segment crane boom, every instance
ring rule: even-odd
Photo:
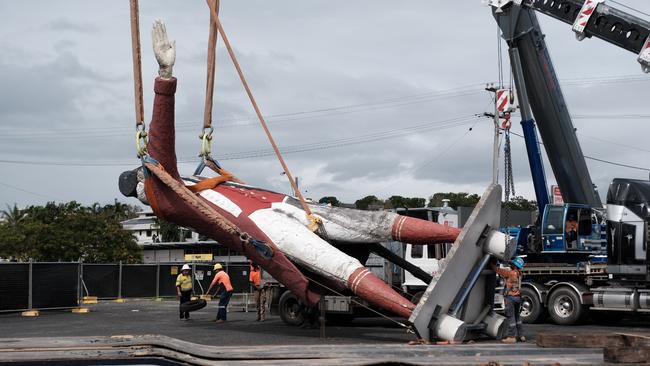
[[[638,61],[642,64],[645,72],[650,72],[650,22],[612,7],[604,3],[599,3],[592,0],[563,0],[559,1],[530,0],[521,2],[525,6],[569,24],[578,25],[575,20],[586,19],[585,24],[580,29],[579,39],[594,36],[639,55]],[[585,6],[585,2],[590,3]]]
[[[534,9],[529,7],[512,5],[506,8],[493,8],[494,16],[510,49],[511,64],[520,64],[522,74],[514,76],[522,78],[532,111],[537,121],[537,125],[544,144],[549,161],[565,202],[585,204],[594,207],[602,207],[601,201],[592,181],[559,83]],[[533,176],[537,175],[537,171],[532,170]],[[511,58],[518,57],[517,61]]]

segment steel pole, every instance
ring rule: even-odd
[[[32,310],[33,304],[33,261],[31,258],[29,262],[28,277],[28,310]]]
[[[118,271],[118,299],[121,299],[122,297],[122,261],[119,262]]]

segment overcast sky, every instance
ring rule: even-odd
[[[427,197],[442,190],[481,193],[491,181],[492,121],[472,116],[493,109],[491,96],[483,90],[485,83],[498,80],[496,26],[489,9],[478,0],[446,1],[410,1],[222,0],[221,19],[259,104],[279,145],[294,152],[284,155],[307,197],[333,195],[348,203],[371,193],[383,198],[395,195]],[[0,1],[0,148],[0,204],[41,204],[51,200],[110,203],[114,198],[136,204],[120,195],[116,181],[121,171],[137,167],[134,143],[134,113],[128,1]],[[570,110],[585,155],[650,169],[648,75],[642,74],[635,55],[594,38],[577,43],[569,25],[538,15]],[[150,119],[153,81],[158,69],[151,48],[151,24],[156,17],[165,20],[170,37],[177,42],[177,150],[183,173],[190,174],[196,166],[205,90],[205,64],[209,17],[205,1],[140,0],[145,110]],[[215,153],[225,167],[250,184],[289,193],[290,187],[265,139],[220,40],[214,101]],[[624,168],[589,160],[588,166],[602,196],[613,177],[648,178],[648,171]],[[522,139],[512,136],[516,193],[535,199]],[[626,4],[650,13],[650,3],[640,0],[620,0]],[[522,132],[517,119],[512,131]],[[547,164],[549,185],[554,181]]]

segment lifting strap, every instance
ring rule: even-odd
[[[195,171],[195,175],[200,175],[204,167],[208,167],[219,175],[228,176],[227,180],[221,180],[219,184],[228,180],[239,183],[243,184],[244,182],[237,178],[231,173],[222,168],[218,162],[211,156],[212,135],[213,131],[212,122],[213,102],[216,60],[217,26],[210,20],[210,26],[208,42],[207,59],[206,93],[204,107],[204,112],[203,129],[199,137],[201,141],[199,156],[201,157],[201,162]],[[220,0],[208,0],[214,8],[218,15],[220,4]]]
[[[297,185],[286,163],[283,158],[279,149],[268,127],[250,88],[245,77],[223,28],[218,16],[217,10],[211,0],[205,0],[210,10],[212,23],[213,22],[217,29],[217,32],[222,39],[234,66],[245,90],[256,113],[262,127],[290,183],[299,200],[304,211],[305,211],[310,222],[309,229],[315,232],[322,226],[320,219],[312,213]]]
[[[134,85],[135,114],[136,124],[136,145],[138,157],[141,158],[146,155],[146,150],[147,136],[146,127],[144,121],[143,98],[141,59],[140,34],[139,25],[139,7],[138,0],[130,0],[130,18],[131,32],[132,54],[133,63]]]

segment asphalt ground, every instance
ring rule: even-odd
[[[125,303],[105,301],[95,305],[88,305],[92,312],[85,314],[75,314],[68,311],[41,311],[39,318],[21,317],[19,313],[0,313],[0,338],[56,337],[134,335],[162,335],[199,344],[216,346],[305,345],[334,344],[364,344],[368,345],[389,343],[404,344],[416,338],[390,320],[380,318],[360,318],[348,323],[327,325],[325,331],[325,338],[321,338],[320,329],[296,327],[285,325],[278,316],[268,316],[266,322],[257,322],[255,312],[229,311],[227,323],[215,323],[217,302],[210,302],[206,308],[192,313],[192,321],[180,320],[178,316],[178,301],[131,300]],[[592,321],[580,325],[562,326],[551,324],[524,325],[525,335],[531,343],[539,332],[581,333],[608,332],[642,333],[650,335],[650,317],[613,321],[607,324],[597,324]]]

